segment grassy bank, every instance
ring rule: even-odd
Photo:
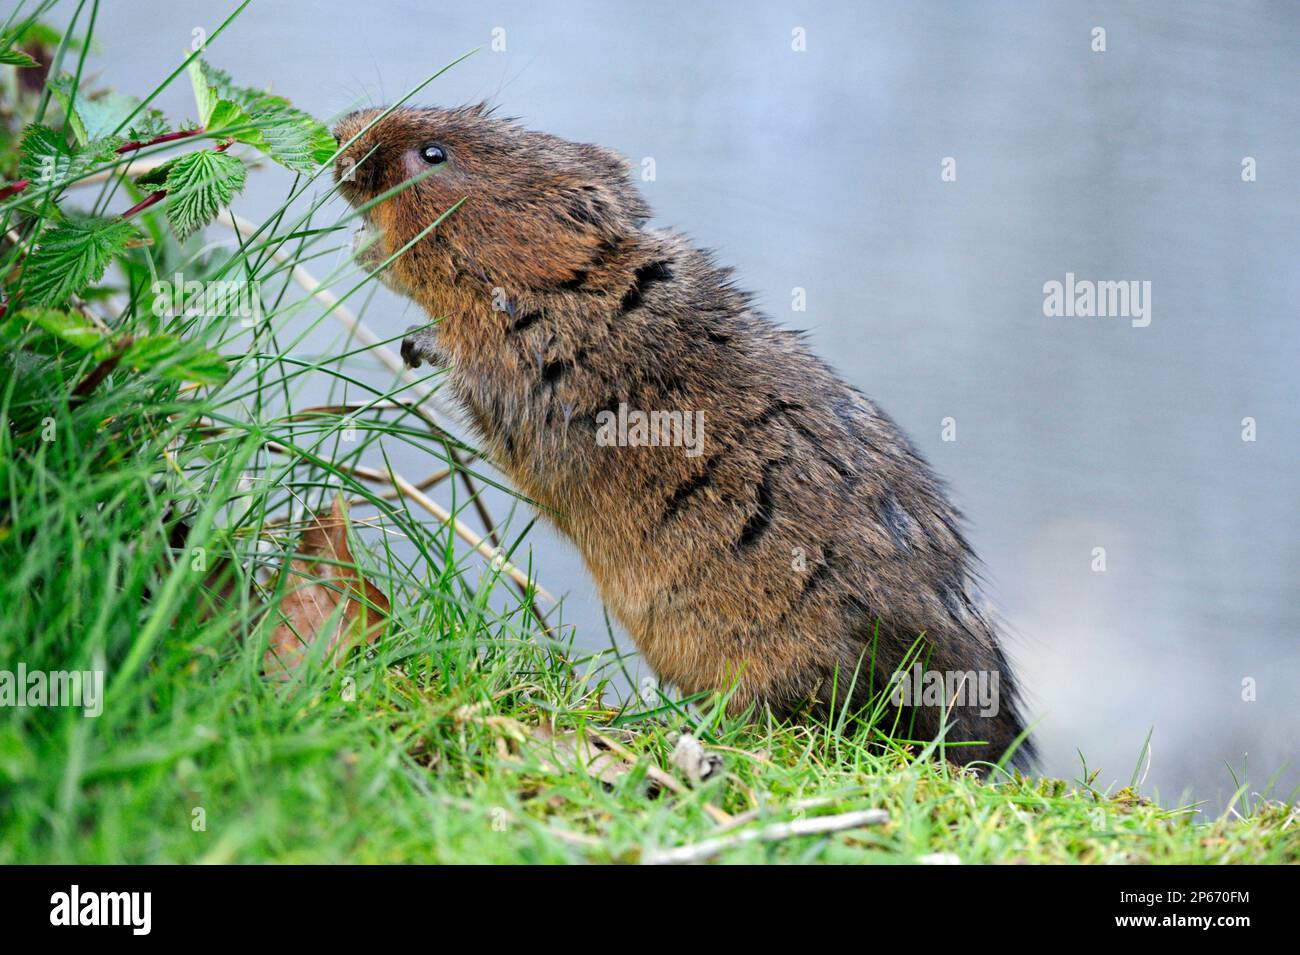
[[[256,648],[221,650],[205,632],[186,627],[168,635],[151,661],[110,695],[102,717],[40,713],[7,720],[0,748],[5,779],[0,862],[304,861],[435,862],[645,861],[661,851],[786,822],[874,807],[888,810],[888,823],[854,831],[731,845],[717,854],[719,861],[912,862],[940,853],[967,863],[1062,862],[1298,862],[1297,811],[1263,801],[1214,820],[1150,805],[1126,789],[1109,795],[1058,782],[1031,780],[982,784],[941,761],[874,752],[864,745],[864,732],[843,734],[818,726],[757,726],[723,721],[704,727],[673,712],[624,719],[627,759],[601,755],[591,767],[569,759],[564,737],[620,739],[607,725],[618,718],[581,691],[569,667],[555,664],[506,626],[465,620],[459,603],[434,590],[409,629],[397,627],[376,659],[335,671],[319,669],[293,690],[266,684]],[[670,730],[693,727],[725,761],[722,774],[694,788],[670,765]],[[534,740],[537,725],[553,726],[561,744]],[[681,790],[673,793],[650,778],[665,768]]]
[[[4,276],[0,382],[0,671],[100,673],[103,693],[74,707],[31,694],[0,707],[0,862],[427,862],[652,861],[680,847],[716,861],[912,862],[937,855],[966,862],[1300,862],[1300,819],[1292,808],[1242,792],[1220,818],[1150,805],[1131,790],[1097,792],[1090,778],[1067,783],[996,775],[991,785],[953,768],[934,746],[905,745],[868,717],[827,725],[728,720],[716,700],[634,699],[619,708],[606,685],[624,664],[614,653],[579,653],[531,576],[521,534],[506,534],[483,506],[491,475],[437,412],[439,374],[404,374],[366,322],[373,285],[345,262],[354,216],[334,200],[328,169],[335,147],[322,124],[192,58],[169,81],[194,83],[198,124],[174,124],[149,108],[158,89],[130,98],[82,83],[97,3],[75,3],[68,35],[39,25],[50,3],[22,3],[1,27],[0,276]],[[230,218],[247,175],[278,176],[284,202],[255,223]],[[348,505],[347,549],[307,552],[305,543],[336,501]],[[723,761],[711,777],[694,783],[671,756],[686,732]],[[830,818],[873,808],[888,816],[846,831],[803,834]],[[223,289],[235,298],[178,306],[174,275],[203,290]],[[309,650],[290,667],[276,669],[289,634]],[[395,461],[419,460],[428,472],[406,479]],[[327,608],[314,616],[302,609],[302,593]],[[326,652],[335,632],[350,652]]]

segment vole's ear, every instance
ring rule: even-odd
[[[519,280],[538,288],[578,288],[602,266],[610,251],[638,233],[650,212],[630,180],[628,162],[618,154],[598,146],[583,144],[566,144],[568,151],[561,166],[552,170],[543,190],[531,196],[528,205],[535,214],[522,216],[514,212],[508,248],[500,249],[502,262]]]
[[[565,188],[564,203],[569,217],[580,229],[598,232],[606,242],[616,242],[638,230],[649,216],[649,210],[631,180],[632,163],[614,151],[592,145],[582,145],[582,172]]]

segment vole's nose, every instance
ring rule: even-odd
[[[372,155],[365,169],[360,168],[371,151],[368,136],[361,133],[382,113],[382,109],[363,109],[351,113],[341,118],[334,127],[334,135],[342,151],[335,162],[334,177],[346,199],[355,200],[373,174],[375,163]]]
[[[355,137],[383,111],[379,109],[364,109],[355,111],[344,116],[336,124],[333,131],[336,139],[342,146]]]

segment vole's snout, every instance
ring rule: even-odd
[[[352,112],[338,121],[332,131],[343,151],[335,162],[334,179],[339,186],[341,194],[353,204],[366,199],[368,193],[373,192],[378,180],[379,164],[374,145],[366,129],[382,113],[382,109],[365,109]]]
[[[335,137],[343,151],[335,162],[334,179],[338,185],[340,194],[354,207],[362,207],[381,190],[381,177],[380,157],[376,148],[372,124],[382,114],[382,109],[368,109],[352,112],[338,121],[333,130]],[[364,268],[373,270],[385,259],[381,230],[374,227],[371,210],[364,213],[352,240],[352,250],[357,262]]]

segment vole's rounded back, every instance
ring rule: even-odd
[[[403,343],[407,360],[442,363],[493,459],[580,548],[607,605],[660,676],[688,693],[737,685],[732,710],[757,703],[787,713],[805,704],[863,703],[901,668],[910,672],[893,697],[903,715],[900,732],[925,741],[944,729],[948,743],[982,741],[949,753],[968,759],[997,759],[1022,731],[1014,679],[973,581],[973,557],[939,481],[890,418],[807,351],[799,336],[758,315],[725,270],[679,235],[646,227],[649,211],[614,153],[530,131],[476,108],[367,110],[344,118],[335,133],[342,143],[355,138],[335,170],[343,194],[358,207],[388,193],[366,216],[381,236],[371,261],[397,252],[462,199],[457,210],[393,262],[387,281],[422,306],[438,324]],[[913,658],[963,696],[941,702],[910,677]]]

